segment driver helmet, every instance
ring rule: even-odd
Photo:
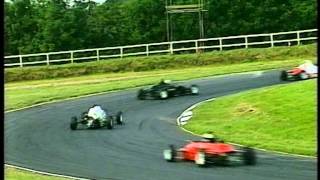
[[[208,134],[203,134],[202,136],[205,141],[214,142],[216,142],[217,138],[212,134],[206,133]]]

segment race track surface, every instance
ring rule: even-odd
[[[162,151],[167,148],[168,144],[183,145],[186,140],[193,140],[200,139],[183,131],[176,126],[176,118],[188,107],[198,102],[209,98],[221,96],[255,88],[281,83],[279,79],[279,71],[270,71],[261,74],[253,73],[199,79],[180,83],[186,85],[195,84],[199,85],[201,95],[197,96],[178,97],[166,100],[147,100],[141,101],[136,99],[137,89],[134,89],[54,103],[31,108],[5,114],[5,162],[9,164],[47,172],[94,179],[139,180],[225,180],[315,180],[317,176],[316,167],[317,163],[316,159],[288,156],[258,151],[258,164],[254,166],[220,167],[199,168],[192,162],[185,162],[169,163],[162,159]],[[70,117],[87,110],[92,104],[101,104],[112,112],[120,110],[124,111],[125,126],[118,126],[111,130],[104,129],[96,130],[83,130],[71,131],[69,127]]]

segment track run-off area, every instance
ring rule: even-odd
[[[317,159],[286,155],[257,150],[257,165],[253,166],[222,167],[216,166],[205,168],[199,168],[192,162],[167,163],[162,156],[162,152],[170,144],[181,146],[188,140],[197,140],[201,138],[181,130],[176,124],[176,119],[184,110],[192,105],[210,98],[223,96],[251,89],[283,83],[279,78],[279,70],[270,71],[235,74],[216,77],[210,77],[180,82],[179,84],[185,85],[198,84],[201,93],[197,96],[187,96],[171,98],[167,100],[140,100],[136,98],[137,89],[132,89],[46,104],[12,112],[5,113],[5,144],[4,148],[5,154],[5,163],[44,172],[93,179],[138,180],[193,180],[197,179],[206,180],[289,180],[312,180],[317,178]],[[77,130],[72,132],[69,128],[70,118],[75,115],[79,116],[81,112],[85,111],[94,104],[99,104],[112,112],[123,111],[126,125],[118,126],[111,130],[104,129],[92,130]]]

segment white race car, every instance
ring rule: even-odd
[[[95,129],[100,128],[107,127],[107,129],[113,129],[113,128],[115,124],[120,125],[124,125],[123,116],[122,110],[118,112],[114,115],[113,115],[109,113],[100,106],[98,105],[93,105],[87,112],[83,112],[80,117],[79,119],[75,116],[71,117],[70,128],[71,130],[75,130],[81,126],[84,128],[91,129]]]

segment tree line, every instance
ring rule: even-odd
[[[11,55],[55,51],[104,47],[167,41],[166,27],[165,0],[106,0],[103,4],[98,4],[92,1],[86,0],[12,0],[9,2],[5,1],[4,6],[5,15],[4,20],[4,45],[5,55]],[[297,30],[315,28],[317,27],[316,14],[316,0],[242,0],[206,0],[205,8],[209,11],[204,14],[204,21],[205,37],[219,37],[224,36]],[[196,13],[172,14],[173,22],[173,40],[195,39],[199,38],[198,16]],[[183,3],[185,0],[177,0],[173,2]]]

